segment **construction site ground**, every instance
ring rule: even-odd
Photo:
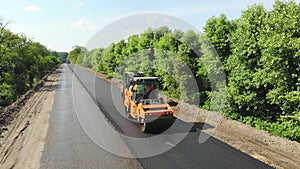
[[[0,143],[0,168],[40,168],[40,160],[42,155],[50,117],[61,70],[57,69],[48,75],[40,82],[36,88],[28,92],[24,95],[16,102],[10,106],[3,109],[0,113],[0,130],[1,134]],[[219,113],[207,111],[180,101],[175,101],[179,104],[173,107],[176,117],[189,123],[193,123],[196,128],[200,129],[214,137],[223,141],[241,151],[276,168],[280,168],[295,169],[300,167],[300,143],[276,136],[274,136],[266,132],[241,123],[222,116]],[[106,79],[105,75],[101,74],[89,69],[86,69],[100,78],[114,85],[121,86],[119,79]]]

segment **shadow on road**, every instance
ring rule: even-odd
[[[192,123],[185,122],[175,117],[173,119],[167,120],[157,120],[147,124],[147,133],[152,134],[176,134],[181,133],[196,132],[199,130],[203,130],[211,128],[215,128],[214,127],[208,124],[202,122],[198,122]]]

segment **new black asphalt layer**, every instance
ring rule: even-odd
[[[73,88],[74,82],[75,84],[81,84],[71,71],[66,64],[64,64],[56,93],[54,105],[52,112],[50,114],[49,126],[45,142],[45,145],[41,161],[41,168],[57,169],[76,168],[81,169],[85,168],[94,169],[104,168],[106,169],[113,168],[118,169],[131,168],[133,169],[140,168],[140,163],[135,159],[123,157],[109,153],[100,147],[91,140],[83,129],[78,119],[74,106],[74,99],[72,94],[73,90],[78,91],[75,93],[81,93],[81,98],[88,101],[93,104],[90,97],[82,86],[78,85],[76,89]],[[121,140],[112,139],[110,144],[122,144]],[[100,129],[97,129],[97,132],[106,133]],[[97,111],[98,114],[101,118],[101,112]],[[94,104],[97,107],[95,103]]]
[[[219,140],[206,134],[200,130],[194,129],[192,128],[192,124],[186,123],[177,119],[175,124],[166,133],[157,139],[150,140],[162,134],[152,133],[141,133],[136,123],[130,121],[124,117],[124,112],[119,89],[91,73],[73,65],[70,65],[79,79],[94,101],[98,103],[98,107],[103,111],[98,111],[104,114],[107,119],[114,126],[115,130],[126,137],[122,137],[124,141],[132,152],[134,154],[143,158],[138,158],[139,162],[142,164],[143,168],[185,168],[183,169],[190,168],[210,169],[221,168],[239,169],[266,168],[273,168],[234,148]],[[149,138],[149,145],[145,147],[144,143],[140,145],[131,138]],[[186,135],[180,142],[172,141],[171,135],[181,134],[182,132]],[[166,149],[166,145],[170,147],[166,152],[152,156],[149,155],[156,152],[154,150]],[[205,140],[203,142],[199,141],[199,137]],[[100,128],[97,128],[98,132],[102,132]],[[144,151],[150,151],[152,153],[143,152]]]

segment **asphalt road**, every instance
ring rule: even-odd
[[[162,133],[141,133],[136,123],[124,118],[124,112],[119,89],[103,80],[96,77],[91,73],[71,65],[75,73],[71,73],[69,69],[65,64],[56,97],[53,113],[51,114],[45,149],[42,161],[42,168],[138,168],[140,163],[143,168],[170,168],[174,169],[181,168],[213,169],[226,168],[235,169],[271,168],[271,167],[208,135],[198,129],[194,129],[191,124],[175,119],[170,128]],[[154,129],[155,124],[151,126]]]
[[[139,168],[140,164],[136,159],[126,158],[109,153],[98,146],[89,138],[82,128],[78,120],[75,110],[73,97],[72,96],[73,90],[78,91],[77,93],[82,92],[81,99],[89,101],[90,97],[82,86],[77,85],[75,89],[73,84],[80,84],[77,79],[70,70],[67,65],[63,65],[63,68],[59,82],[58,88],[56,94],[53,110],[50,114],[50,119],[48,131],[45,142],[44,152],[41,161],[41,168],[58,169],[76,168],[81,169],[107,169],[111,168],[116,169],[123,168]],[[122,144],[118,140],[110,140],[112,144]],[[101,114],[99,111],[98,113],[99,117]]]

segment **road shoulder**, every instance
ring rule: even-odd
[[[49,118],[52,107],[60,73],[58,68],[43,79],[42,87],[33,91],[28,92],[33,92],[26,101],[23,101],[23,106],[17,108],[20,110],[15,113],[13,119],[6,125],[1,128],[6,132],[2,132],[0,142],[1,146],[0,159],[1,168],[40,168],[39,162],[42,155],[44,144],[44,140],[46,136],[48,125]]]

